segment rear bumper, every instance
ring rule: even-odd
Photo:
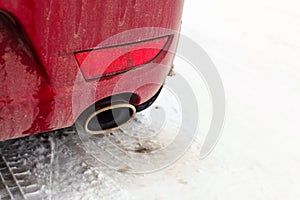
[[[84,79],[74,56],[74,52],[91,48],[108,46],[152,38],[170,34],[176,36],[169,48],[175,51],[177,40],[176,33],[179,29],[181,22],[181,16],[183,1],[179,0],[153,1],[148,2],[140,0],[134,1],[128,0],[120,3],[103,0],[93,3],[87,0],[85,4],[80,4],[81,1],[60,2],[44,1],[29,2],[25,0],[0,1],[0,9],[12,18],[11,23],[15,27],[14,31],[20,33],[16,39],[14,34],[11,39],[24,40],[24,48],[18,49],[15,53],[22,57],[30,51],[32,64],[25,63],[21,60],[18,64],[24,68],[22,76],[18,70],[5,77],[5,82],[0,83],[9,89],[0,94],[0,140],[4,140],[66,127],[73,124],[82,111],[96,101],[115,94],[126,93],[134,93],[139,97],[137,105],[141,104],[148,100],[159,90],[171,68],[174,54],[170,52],[153,62],[125,73],[88,82]],[[33,82],[37,85],[32,85],[32,90],[18,90],[18,84],[9,84],[17,77],[21,77],[20,83],[28,84]],[[9,65],[9,58],[0,64],[8,69],[14,67]],[[122,37],[115,37],[128,31],[132,33]],[[2,50],[1,55],[5,55],[5,50]],[[99,9],[105,11],[99,13]]]

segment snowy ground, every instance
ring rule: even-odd
[[[11,195],[18,199],[24,198],[29,199],[210,199],[252,199],[281,199],[292,200],[300,198],[300,147],[300,129],[298,124],[300,109],[300,16],[299,12],[300,4],[298,0],[259,0],[246,1],[232,0],[213,0],[209,1],[186,1],[182,32],[193,39],[203,47],[214,61],[223,80],[227,99],[227,115],[222,137],[216,148],[210,156],[204,160],[199,160],[200,143],[197,139],[192,146],[180,160],[167,168],[154,173],[139,175],[124,173],[127,169],[116,171],[109,168],[86,152],[74,128],[0,143],[0,173],[1,171],[0,191],[1,199],[10,199]],[[129,143],[127,139],[117,134],[112,135],[108,134],[103,139],[103,150],[108,145],[105,141],[119,141],[126,149],[137,150],[136,140]],[[152,148],[161,146],[160,141],[137,141]],[[168,94],[164,92],[157,103],[162,107],[170,106],[162,101]],[[210,110],[203,108],[201,116],[210,116]],[[203,107],[209,104],[206,99],[205,90],[203,90]],[[181,61],[177,60],[174,65],[178,68],[184,67]],[[143,116],[139,116],[135,122],[143,124]]]

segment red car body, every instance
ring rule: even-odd
[[[135,94],[137,98],[133,104],[137,106],[142,104],[151,98],[159,90],[171,68],[174,54],[170,53],[170,48],[175,48],[178,39],[172,31],[176,32],[180,30],[183,0],[120,0],[114,1],[102,0],[6,0],[0,2],[0,122],[0,140],[4,140],[62,128],[73,125],[79,115],[88,107],[95,102],[115,94],[128,93]],[[89,79],[85,77],[80,69],[80,64],[76,58],[76,53],[83,52],[96,48],[118,47],[126,44],[130,44],[141,41],[146,41],[167,36],[169,40],[162,52],[148,63],[144,63],[141,67],[110,74],[106,77]],[[145,27],[149,30],[155,31],[134,31],[126,37],[115,37],[111,41],[109,38],[124,32]],[[87,88],[97,88],[92,101],[81,101],[88,93]],[[118,90],[115,86],[125,74],[129,78],[118,85]],[[164,67],[155,67],[162,63]]]

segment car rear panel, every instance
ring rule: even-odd
[[[26,94],[35,97],[21,100],[17,97],[24,96],[21,90],[12,95],[8,93],[0,97],[1,102],[4,96],[14,96],[13,101],[3,103],[6,108],[5,114],[10,118],[16,118],[16,109],[20,109],[20,104],[29,105],[24,107],[23,114],[30,115],[28,119],[18,124],[21,128],[13,130],[4,127],[16,126],[12,120],[1,119],[1,114],[5,115],[0,106],[0,120],[7,125],[0,127],[1,134],[0,139],[4,139],[61,128],[72,125],[80,113],[89,105],[85,103],[75,102],[76,108],[74,108],[74,95],[78,101],[85,95],[86,88],[97,87],[94,101],[110,96],[113,92],[115,84],[121,79],[120,75],[92,82],[87,82],[82,75],[78,77],[79,67],[74,54],[80,51],[146,40],[171,34],[180,29],[183,0],[122,0],[117,1],[105,0],[66,0],[62,1],[54,0],[32,1],[24,0],[7,0],[0,2],[0,9],[10,20],[23,35],[16,39],[22,39],[33,56],[35,67],[38,71],[41,91]],[[126,84],[120,85],[118,92],[135,92],[139,97],[139,104],[143,103],[156,93],[169,71],[172,63],[173,55],[166,55],[157,62],[166,64],[169,68],[158,68],[153,65],[148,65],[138,70],[133,70],[128,73],[131,78]],[[148,27],[147,31],[135,31],[125,37],[115,37],[111,40],[112,36],[134,29],[144,28]],[[160,83],[160,85],[147,85],[136,90],[136,86],[148,82]],[[176,46],[177,38],[173,36],[172,45]],[[24,75],[25,79],[31,76]]]

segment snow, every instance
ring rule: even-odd
[[[222,138],[211,156],[200,163],[201,174],[193,176],[191,186],[198,184],[197,190],[188,190],[198,198],[211,199],[299,199],[300,193],[298,189],[300,174],[298,170],[300,166],[299,157],[299,127],[298,123],[300,107],[299,94],[299,67],[300,63],[299,54],[300,41],[298,37],[300,33],[299,6],[299,1],[219,1],[199,1],[197,7],[193,1],[186,1],[184,21],[182,31],[197,41],[208,53],[214,61],[223,80],[227,99],[227,109],[226,120]],[[186,197],[187,193],[182,194]]]
[[[175,59],[175,70],[190,79],[195,87],[199,104],[200,131],[190,149],[175,163],[155,172],[142,174],[131,174],[125,166],[117,171],[111,168],[116,162],[109,153],[115,153],[110,144],[120,144],[119,148],[127,149],[135,159],[151,161],[152,156],[145,156],[135,153],[139,148],[150,149],[160,148],[169,144],[177,129],[176,123],[180,120],[179,107],[175,100],[170,105],[171,94],[164,90],[151,111],[157,112],[164,111],[168,118],[161,135],[153,135],[149,141],[145,136],[133,141],[125,137],[134,135],[137,131],[141,134],[154,133],[156,126],[150,123],[147,112],[141,113],[134,121],[134,127],[127,127],[130,131],[123,135],[115,133],[92,139],[99,142],[102,137],[102,143],[94,143],[104,149],[100,160],[91,155],[73,128],[1,143],[0,172],[8,177],[14,177],[16,183],[3,185],[3,176],[0,186],[0,195],[9,196],[5,191],[19,183],[18,194],[28,199],[179,199],[214,199],[218,200],[261,199],[268,200],[281,199],[292,200],[300,198],[299,186],[300,182],[300,153],[299,149],[300,139],[299,133],[300,89],[299,57],[300,45],[300,17],[299,12],[300,2],[295,0],[280,1],[276,0],[247,0],[243,1],[233,0],[213,0],[209,1],[185,1],[185,6],[182,29],[183,34],[193,39],[205,49],[214,62],[220,74],[225,88],[227,109],[226,120],[221,139],[210,156],[203,160],[199,159],[203,135],[208,129],[211,117],[211,104],[205,84],[200,78],[195,80],[195,73],[187,69],[189,65],[179,58]],[[121,153],[116,157],[124,161],[128,158]],[[157,159],[166,159],[166,158],[164,154]],[[145,132],[140,131],[145,127]]]

